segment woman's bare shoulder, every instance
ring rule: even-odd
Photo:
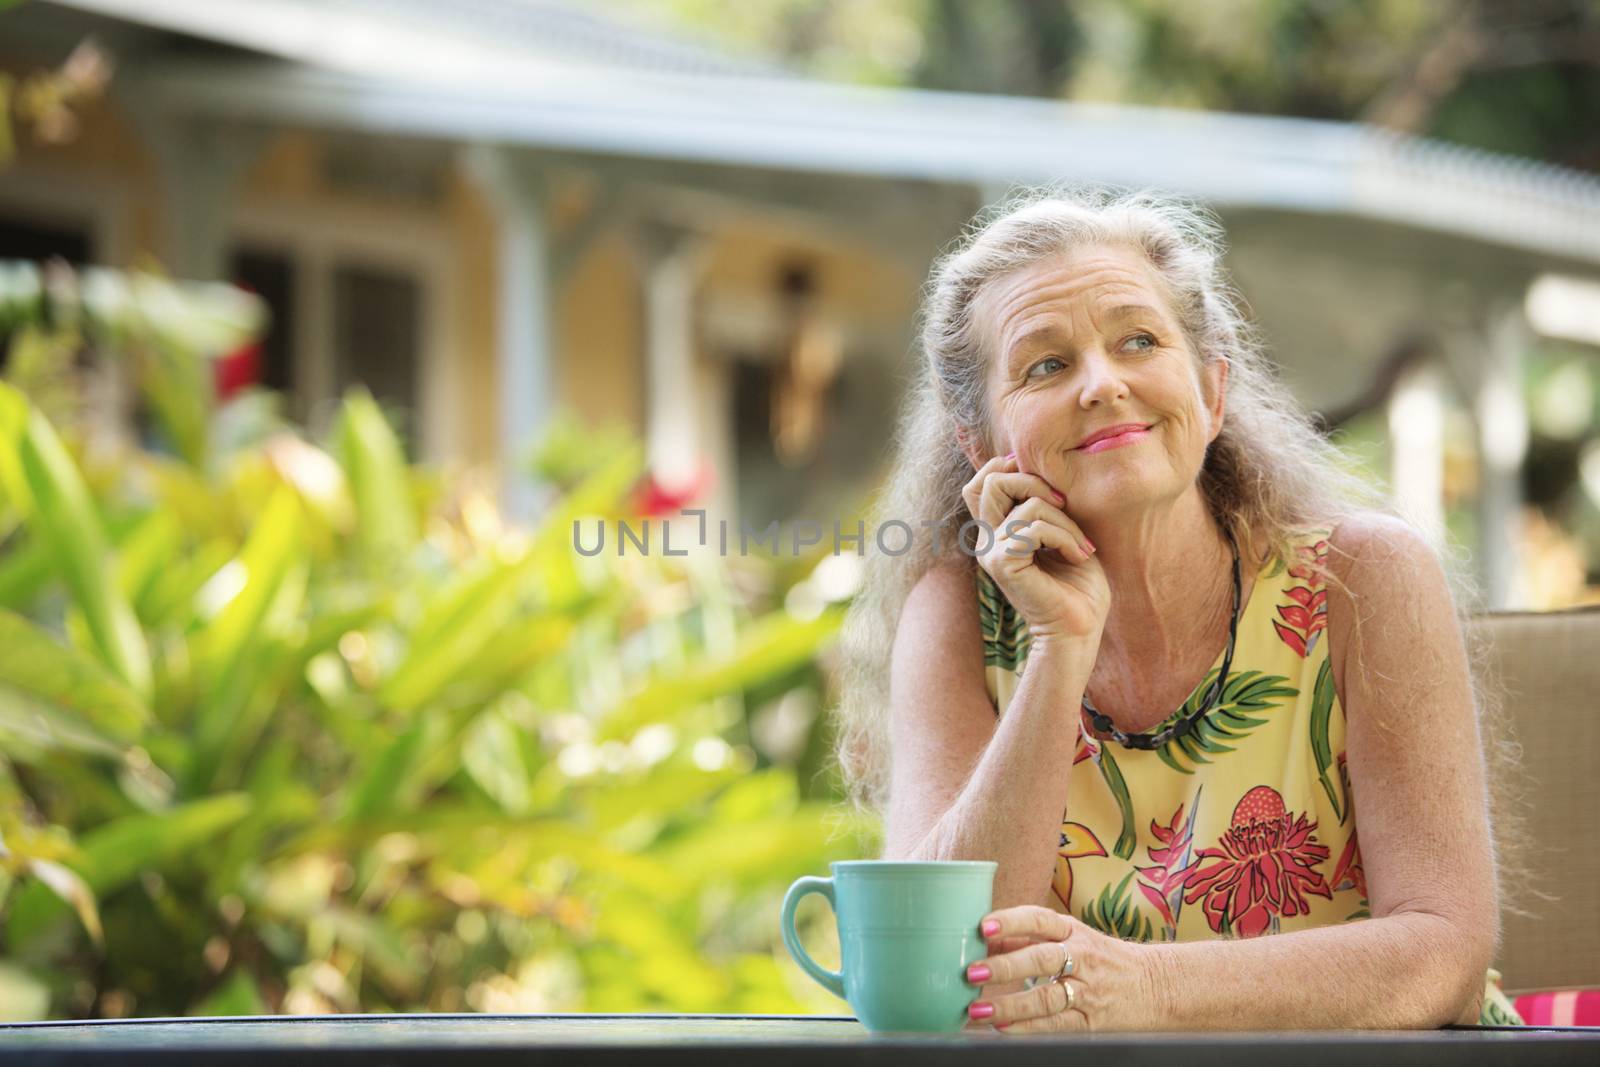
[[[1355,606],[1349,600],[1359,601],[1408,586],[1415,580],[1429,580],[1443,573],[1443,563],[1438,551],[1418,528],[1401,518],[1381,512],[1364,510],[1352,513],[1331,526],[1327,539],[1329,550],[1326,567],[1345,589],[1331,588],[1329,594],[1330,612],[1338,600],[1346,610]]]
[[[945,561],[933,564],[919,579],[908,596],[901,617],[902,628],[909,622],[921,629],[951,630],[950,637],[971,636],[976,642],[977,590],[977,572],[975,564],[968,561]]]
[[[902,609],[894,643],[895,680],[921,688],[931,681],[940,685],[959,685],[977,691],[982,691],[982,643],[977,620],[976,566],[968,561],[938,563],[928,569],[915,584]]]
[[[1331,663],[1341,700],[1347,692],[1344,682],[1347,659],[1356,627],[1377,626],[1368,636],[1383,641],[1394,626],[1405,630],[1424,604],[1435,619],[1453,612],[1453,603],[1439,554],[1426,537],[1406,520],[1378,511],[1359,511],[1340,520],[1329,532],[1328,569],[1343,587],[1329,583],[1326,612]]]

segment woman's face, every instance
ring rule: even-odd
[[[1202,370],[1165,297],[1158,277],[1139,251],[1115,245],[1085,247],[996,279],[980,295],[974,309],[980,329],[986,332],[989,358],[988,396],[997,453],[1017,452],[1020,470],[1038,474],[1064,494],[1069,515],[1111,515],[1179,497],[1198,478],[1206,448],[1222,427],[1226,360]],[[1124,423],[1148,424],[1148,430],[1112,447],[1079,448],[1094,431]],[[1202,394],[1200,374],[1208,376],[1207,392]],[[969,450],[977,466],[985,458]]]

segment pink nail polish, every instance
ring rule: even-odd
[[[1005,458],[1010,459],[1015,458],[1016,453],[1014,451],[1008,452]]]
[[[990,919],[982,923],[981,928],[982,934],[986,937],[992,937],[999,933],[1000,925],[997,920]]]
[[[1096,551],[1096,546],[1085,535],[1084,540],[1086,545],[1091,553]]]
[[[992,971],[988,966],[981,964],[974,964],[968,968],[967,975],[968,981],[974,983],[981,983],[989,980],[992,975]]]
[[[1052,496],[1058,506],[1065,504],[1065,496],[1058,491],[1053,491]]]
[[[1007,1029],[1011,1024],[1009,1023],[995,1023],[993,1025],[995,1029],[1003,1031]]]
[[[989,1003],[980,1001],[972,1003],[969,1007],[969,1017],[976,1020],[988,1018],[994,1014],[994,1006]]]

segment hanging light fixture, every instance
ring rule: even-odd
[[[811,266],[791,263],[781,271],[780,289],[788,322],[785,348],[772,384],[771,399],[771,433],[776,455],[786,466],[795,466],[814,457],[825,426],[827,393],[837,376],[842,356],[837,330],[821,315],[815,293],[815,278]]]

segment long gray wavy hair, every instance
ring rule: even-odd
[[[1273,557],[1304,563],[1291,546],[1300,535],[1364,510],[1401,517],[1318,428],[1276,373],[1223,265],[1224,231],[1214,215],[1194,201],[1164,194],[1096,186],[1058,186],[1019,193],[979,214],[934,265],[923,294],[918,369],[894,436],[891,472],[869,509],[869,531],[897,519],[918,531],[937,523],[956,530],[970,519],[960,492],[974,471],[957,438],[964,433],[994,454],[986,397],[988,358],[973,307],[986,287],[1005,275],[1084,245],[1115,245],[1140,250],[1154,269],[1201,365],[1229,360],[1224,426],[1207,451],[1198,481],[1211,513],[1256,567]],[[835,752],[848,793],[857,806],[880,815],[886,811],[889,780],[889,657],[901,610],[913,586],[935,562],[950,562],[952,552],[934,553],[931,537],[917,536],[901,555],[886,554],[869,538],[863,583],[849,610],[837,652],[839,691]],[[1519,754],[1508,735],[1501,692],[1482,672],[1482,650],[1469,647],[1473,688],[1490,760],[1491,808],[1503,884],[1517,836],[1516,798],[1510,789]],[[1456,590],[1457,621],[1470,643],[1469,612],[1482,598],[1459,557],[1443,556],[1441,560]],[[1352,649],[1357,670],[1362,662],[1359,620]],[[1316,568],[1330,584],[1347,589],[1325,566]],[[954,556],[971,570],[977,562],[964,552]],[[1245,546],[1265,546],[1258,556]]]

